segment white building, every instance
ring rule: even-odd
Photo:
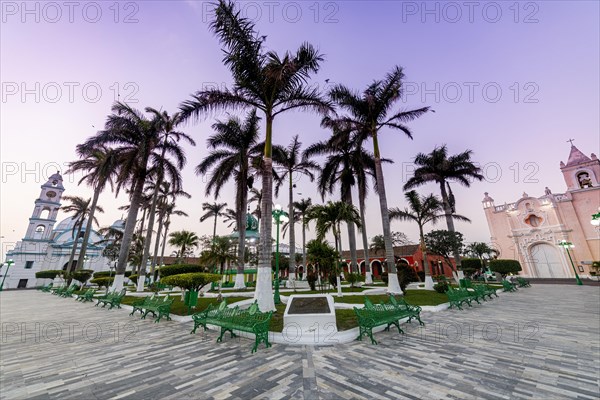
[[[42,185],[40,196],[35,202],[34,209],[29,220],[29,225],[23,239],[15,245],[15,248],[7,252],[5,259],[15,261],[7,271],[5,265],[2,269],[1,274],[6,276],[3,289],[26,288],[34,287],[42,284],[35,278],[35,273],[42,270],[66,270],[76,234],[74,227],[76,221],[70,217],[62,221],[54,227],[61,204],[61,199],[64,189],[62,176],[58,172],[49,178],[47,182]],[[98,243],[104,238],[94,230],[90,235],[83,268],[98,271],[109,269],[109,260],[101,255],[106,244]],[[85,229],[85,223],[78,240],[78,250],[82,243]],[[79,249],[75,256],[74,263],[77,259]]]

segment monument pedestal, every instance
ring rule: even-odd
[[[285,340],[291,343],[302,344],[335,344],[337,329],[333,296],[329,295],[316,294],[298,295],[290,295],[284,314],[284,327],[282,333]]]

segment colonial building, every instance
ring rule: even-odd
[[[75,239],[81,247],[85,230],[85,223],[80,235],[76,240],[75,220],[70,217],[62,221],[55,226],[56,220],[61,204],[61,199],[64,189],[62,176],[58,172],[50,177],[47,182],[42,185],[40,196],[35,202],[34,207],[24,238],[16,244],[14,249],[7,252],[6,259],[14,262],[7,271],[6,265],[2,270],[2,276],[6,275],[3,289],[25,288],[38,286],[35,273],[42,270],[66,270]],[[83,268],[96,271],[109,270],[108,259],[101,255],[105,245],[100,243],[103,237],[93,230],[90,235]],[[74,262],[77,262],[77,250]]]
[[[576,276],[569,257],[570,254],[577,273],[582,276],[589,275],[591,261],[600,260],[600,232],[591,223],[592,215],[598,212],[600,204],[600,162],[595,154],[588,156],[582,153],[576,146],[572,145],[567,163],[561,162],[560,166],[566,185],[566,193],[553,193],[547,186],[544,194],[538,198],[525,193],[515,202],[496,205],[493,198],[486,192],[483,205],[490,232],[492,244],[500,252],[499,257],[519,260],[523,269],[521,274],[528,277],[551,278],[567,278]],[[566,249],[558,244],[563,240],[574,246]]]

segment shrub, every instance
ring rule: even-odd
[[[101,278],[105,277],[114,276],[115,274],[114,272],[110,271],[100,271],[93,273],[93,277],[96,278]]]
[[[95,284],[100,288],[110,286],[114,280],[114,276],[112,277],[96,277],[89,282]]]
[[[520,263],[516,260],[504,259],[498,259],[494,260],[490,260],[489,265],[491,271],[499,273],[504,276],[510,273],[517,273],[522,270]]]
[[[316,274],[311,272],[307,274],[307,281],[309,285],[311,290],[314,291],[316,290],[316,283],[318,279]]]
[[[404,292],[406,288],[409,283],[418,281],[418,277],[414,269],[405,262],[401,262],[397,264],[397,271],[398,279],[400,286],[401,290]]]
[[[83,269],[75,271],[72,275],[72,278],[80,282],[85,284],[92,276],[94,271],[92,270]]]
[[[364,277],[362,274],[358,273],[349,273],[346,275],[346,279],[351,285],[351,287],[354,287],[355,284],[359,282],[363,282],[364,281]],[[316,281],[316,277],[315,275],[315,279]]]
[[[204,272],[204,267],[199,265],[189,264],[176,264],[172,265],[161,267],[159,271],[160,276],[162,280],[162,278],[174,275],[194,273],[200,273]]]
[[[418,276],[420,281],[423,282],[425,281],[425,272],[423,271],[417,271],[417,276]]]
[[[161,278],[160,282],[167,285],[177,286],[183,289],[188,290],[200,291],[201,288],[212,282],[217,282],[221,280],[222,276],[218,274],[202,273],[185,273],[183,274],[172,275],[162,278]]]
[[[481,260],[478,258],[463,258],[461,261],[461,268],[467,275],[471,275],[477,271],[481,271],[482,265]]]
[[[448,291],[449,287],[448,283],[446,281],[443,281],[436,283],[433,287],[436,292],[441,293],[445,293]]]
[[[447,277],[444,275],[438,275],[434,276],[434,279],[439,282],[445,282],[447,281]]]
[[[387,285],[389,280],[388,278],[388,274],[389,273],[385,272],[381,274],[380,277],[384,284],[385,283]]]
[[[129,275],[128,279],[133,282],[133,283],[137,285],[138,277],[138,275],[136,274],[131,274],[133,275]]]
[[[331,285],[335,288],[337,288],[337,276],[335,274],[331,274],[328,276],[328,280]]]
[[[36,278],[41,279],[53,279],[57,276],[59,275],[63,276],[64,271],[60,270],[42,270],[44,271],[39,271],[35,273]]]

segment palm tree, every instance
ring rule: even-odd
[[[431,272],[429,264],[427,260],[427,251],[424,236],[424,225],[428,223],[436,224],[444,215],[442,203],[438,197],[432,194],[425,197],[420,196],[415,190],[404,193],[410,207],[403,209],[395,208],[390,209],[390,220],[397,219],[403,221],[411,221],[416,222],[419,228],[420,245],[423,256],[423,264],[425,275],[425,289],[429,290],[433,290],[433,281],[431,276]],[[465,217],[457,215],[453,216],[464,221],[470,221]]]
[[[307,220],[316,220],[316,226],[317,240],[322,241],[328,232],[332,231],[334,238],[336,251],[341,255],[341,240],[339,224],[343,222],[352,223],[360,226],[360,218],[358,212],[355,207],[345,202],[339,201],[335,202],[329,202],[325,205],[316,205],[312,207]],[[342,294],[339,273],[337,275],[338,296]]]
[[[213,231],[213,241],[216,236],[216,230],[218,219],[219,217],[223,217],[225,215],[224,211],[227,206],[227,203],[216,203],[218,202],[210,203],[206,202],[202,204],[202,210],[206,212],[200,217],[200,222],[204,222],[206,220],[210,218],[214,218]]]
[[[228,223],[227,227],[229,228],[234,227],[234,230],[237,230],[237,222],[239,219],[239,212],[236,210],[229,208],[227,208],[223,214],[223,221],[224,223]]]
[[[262,190],[260,189],[252,188],[248,191],[253,195],[248,199],[248,204],[250,204],[254,202],[258,203],[257,204],[256,208],[252,213],[257,219],[260,226],[261,214],[262,194]]]
[[[196,168],[196,174],[206,175],[212,168],[211,176],[206,187],[206,194],[209,195],[214,191],[215,198],[218,198],[220,191],[226,182],[233,178],[236,184],[236,205],[238,209],[238,217],[236,223],[238,238],[237,271],[234,288],[239,289],[245,288],[244,273],[245,236],[247,220],[248,187],[252,187],[253,179],[250,174],[253,159],[260,158],[261,151],[264,147],[264,143],[258,143],[259,134],[258,125],[260,119],[253,109],[242,123],[238,117],[230,117],[226,122],[218,121],[211,127],[216,133],[208,138],[207,144],[211,152]]]
[[[150,207],[148,224],[141,263],[141,271],[137,286],[137,291],[143,291],[146,271],[146,262],[149,256],[157,205],[161,186],[166,178],[175,191],[181,191],[181,176],[180,172],[186,161],[185,154],[179,142],[182,140],[195,147],[195,142],[191,137],[184,133],[176,130],[177,126],[181,123],[181,117],[178,112],[171,116],[165,111],[159,111],[148,106],[145,111],[153,116],[153,119],[158,121],[159,128],[158,129],[159,152],[152,154],[149,160],[155,173],[154,186]],[[169,151],[169,155],[175,159],[173,163],[167,156],[167,151]],[[154,264],[150,267],[154,271]]]
[[[165,231],[163,235],[162,242],[162,246],[160,260],[159,265],[164,265],[164,257],[168,234],[171,221],[171,215],[183,216],[188,217],[188,214],[183,211],[175,209],[176,204],[173,200],[165,206],[165,211],[166,219],[164,223],[164,227]]]
[[[484,242],[474,242],[465,247],[465,253],[471,256],[479,258],[484,269],[486,268],[485,261],[493,258],[498,256],[499,252]],[[484,278],[487,282],[487,276],[485,273]]]
[[[302,227],[302,263],[304,270],[304,277],[308,273],[307,269],[306,246],[306,237],[307,219],[309,211],[312,206],[312,202],[310,198],[306,199],[301,199],[300,201],[294,202],[294,205],[296,213],[293,215],[299,215],[301,219]]]
[[[74,225],[72,229],[72,236],[74,240],[73,245],[67,267],[67,272],[72,272],[75,266],[73,265],[77,247],[81,236],[81,232],[83,228],[83,224],[85,220],[90,219],[98,225],[96,217],[90,215],[91,207],[90,208],[91,199],[87,199],[77,196],[63,196],[62,198],[70,202],[70,204],[61,207],[62,210],[68,213],[72,213],[72,220],[74,221]],[[96,206],[95,210],[99,212],[104,212],[101,206],[97,205]]]
[[[273,197],[272,150],[273,122],[278,115],[295,109],[316,111],[323,114],[332,110],[330,103],[321,98],[317,88],[309,86],[308,79],[318,71],[323,58],[310,44],[304,42],[294,54],[287,52],[281,56],[273,51],[267,51],[263,48],[266,37],[259,35],[253,22],[235,10],[236,4],[230,0],[219,0],[215,12],[215,17],[210,26],[224,47],[224,64],[231,72],[233,79],[233,88],[204,90],[196,93],[191,100],[184,102],[181,107],[184,118],[205,116],[214,111],[254,108],[261,111],[265,118],[265,144],[263,156],[262,193],[261,216],[270,216],[272,212],[272,201]],[[274,300],[272,295],[271,248],[272,227],[271,218],[261,218],[259,260],[255,297],[261,311],[275,310]]]
[[[163,132],[164,128],[163,117],[152,112],[152,118],[148,119],[142,112],[117,101],[112,108],[113,114],[109,115],[105,124],[105,129],[87,140],[82,146],[86,148],[94,148],[101,145],[113,148],[117,155],[118,164],[116,194],[121,188],[128,187],[132,188],[130,194],[130,206],[127,217],[115,278],[112,289],[119,290],[123,287],[124,272],[127,266],[130,245],[132,241],[138,213],[143,196],[144,186],[153,169],[167,172],[172,175],[178,174],[185,164],[185,158],[177,145],[164,140]],[[174,156],[177,165],[172,165],[166,156]]]
[[[383,235],[375,235],[375,236],[371,238],[371,242],[369,246],[369,250],[376,254],[380,254],[382,251],[385,255],[385,240]]]
[[[193,248],[198,248],[200,243],[200,239],[195,233],[185,230],[173,232],[169,236],[170,238],[168,243],[173,246],[179,247],[178,254],[183,258],[187,254],[185,250],[190,250]]]
[[[337,119],[325,118],[322,125],[333,127],[342,127],[342,130],[349,129],[359,135],[359,143],[369,138],[373,139],[373,152],[375,160],[375,168],[376,178],[387,258],[389,262],[389,271],[388,292],[402,294],[395,267],[386,194],[379,145],[379,133],[382,128],[388,128],[401,131],[412,139],[411,132],[405,123],[414,119],[429,111],[429,107],[407,111],[401,110],[391,115],[387,115],[394,104],[400,100],[403,92],[402,81],[404,75],[401,68],[397,66],[382,80],[376,80],[367,87],[362,94],[357,93],[342,85],[335,85],[329,93],[330,98],[342,108],[347,111],[348,115]]]
[[[86,173],[78,183],[79,184],[85,181],[88,185],[94,188],[94,193],[89,212],[82,245],[75,270],[78,270],[82,268],[90,235],[92,230],[92,225],[100,193],[103,191],[107,183],[113,186],[113,178],[116,172],[116,153],[110,149],[103,146],[87,149],[80,145],[77,145],[76,152],[81,159],[70,163],[68,173],[73,173],[79,171],[83,171]]]
[[[447,224],[448,231],[455,232],[453,217],[455,210],[455,201],[449,183],[450,181],[457,182],[466,187],[470,187],[471,181],[476,180],[482,181],[484,177],[481,173],[481,169],[471,161],[472,151],[468,150],[453,156],[448,156],[446,144],[440,147],[437,147],[429,154],[420,153],[415,156],[414,162],[417,167],[413,176],[408,180],[404,186],[404,190],[409,190],[430,182],[434,182],[438,184],[441,192],[443,207]],[[456,268],[460,270],[460,255],[458,249],[454,249],[454,259],[456,264]]]
[[[236,257],[231,248],[231,242],[229,238],[225,236],[217,236],[214,240],[212,245],[209,250],[205,250],[200,257],[202,264],[219,265],[220,267],[220,274],[222,275],[224,271],[224,268],[227,263],[236,262]]]
[[[277,196],[281,186],[287,177],[288,183],[288,214],[290,217],[289,240],[289,255],[290,259],[289,274],[289,279],[293,280],[296,278],[295,273],[295,231],[294,227],[297,220],[294,216],[294,210],[293,191],[296,186],[293,180],[298,179],[303,175],[307,175],[311,182],[314,181],[314,176],[313,171],[319,170],[319,166],[314,162],[310,160],[310,156],[307,153],[301,154],[300,148],[302,143],[298,139],[298,135],[293,137],[291,143],[285,148],[279,148],[274,153],[274,162],[280,166],[282,172],[277,181],[275,192]]]

